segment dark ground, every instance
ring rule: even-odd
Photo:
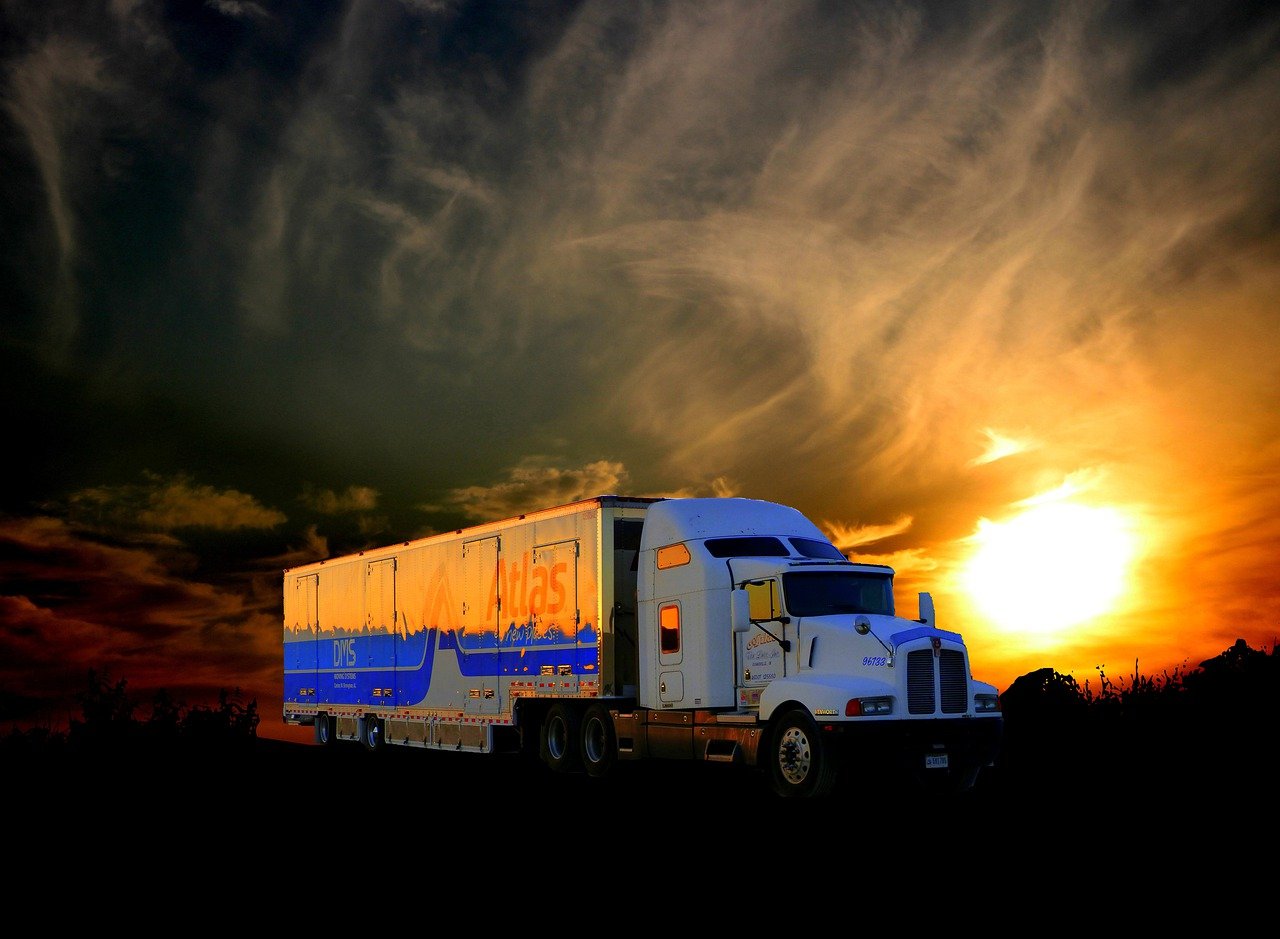
[[[382,827],[389,817],[434,817],[523,830],[581,828],[582,819],[605,811],[639,832],[647,825],[807,825],[829,831],[844,825],[864,833],[921,822],[990,831],[1012,824],[1026,835],[1038,827],[1116,829],[1151,826],[1186,831],[1234,817],[1253,817],[1255,826],[1275,827],[1276,793],[1264,746],[1226,761],[1221,753],[1211,766],[1174,753],[1122,771],[1113,765],[1092,765],[1087,757],[1039,755],[1037,759],[988,768],[973,790],[961,793],[863,785],[856,774],[846,772],[833,796],[819,800],[783,800],[772,793],[762,773],[721,764],[656,761],[618,764],[610,778],[554,774],[540,764],[509,754],[480,755],[388,746],[373,754],[350,742],[338,742],[327,748],[256,738],[249,746],[197,752],[79,753],[7,769],[9,782],[26,790],[31,807],[60,817],[107,824],[121,816],[235,824],[250,818],[284,828],[310,817],[338,830],[347,825]]]
[[[969,792],[924,791],[905,785],[875,786],[859,771],[845,772],[834,795],[820,800],[781,800],[756,771],[719,763],[622,762],[608,779],[554,774],[540,764],[507,754],[482,755],[387,746],[374,753],[346,741],[325,748],[258,737],[256,709],[235,704],[138,722],[120,684],[99,682],[86,697],[85,718],[68,737],[8,736],[0,753],[13,907],[76,914],[135,916],[142,906],[197,892],[192,911],[202,931],[248,896],[297,897],[312,911],[387,926],[406,923],[400,910],[425,904],[459,928],[487,926],[503,911],[526,909],[536,923],[560,930],[603,902],[611,906],[598,931],[625,932],[681,899],[664,931],[694,912],[734,931],[776,921],[790,930],[813,931],[819,908],[853,927],[852,910],[908,917],[920,928],[943,928],[995,910],[1014,914],[1009,927],[1056,933],[1067,929],[1174,928],[1211,921],[1230,929],[1251,906],[1269,910],[1278,877],[1277,744],[1280,739],[1280,657],[1239,643],[1186,676],[1133,682],[1094,693],[1048,668],[1027,674],[1001,696],[1005,729],[1000,759]],[[109,889],[107,906],[85,905],[82,892]],[[961,894],[953,910],[935,909],[952,894]]]
[[[826,800],[778,799],[754,771],[718,764],[656,762],[622,764],[610,779],[558,775],[513,755],[483,755],[388,747],[374,754],[345,741],[326,748],[256,738],[251,746],[182,754],[70,754],[24,766],[7,754],[8,856],[22,859],[9,883],[11,901],[107,924],[138,915],[138,905],[165,904],[206,931],[242,931],[262,918],[287,914],[331,932],[369,922],[407,928],[418,914],[439,928],[523,928],[531,915],[557,929],[581,916],[626,933],[671,928],[668,915],[727,918],[741,928],[813,932],[863,907],[924,920],[1008,922],[1008,927],[1056,933],[1084,917],[1113,923],[1158,915],[1180,920],[1180,908],[1222,909],[1229,919],[1269,908],[1275,878],[1276,804],[1268,776],[1247,772],[1105,774],[1085,764],[995,768],[969,793],[867,790],[849,778]]]

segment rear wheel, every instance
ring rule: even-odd
[[[573,707],[558,702],[549,709],[542,723],[539,754],[545,765],[557,772],[572,772],[581,768],[580,747],[580,724],[579,715]]]
[[[319,714],[315,717],[314,726],[314,742],[318,745],[323,746],[327,746],[333,743],[334,739],[334,719],[327,714]]]
[[[617,759],[617,747],[616,736],[612,720],[607,708],[598,703],[588,708],[582,722],[581,743],[582,762],[588,775],[599,778],[608,775],[612,770]]]
[[[836,768],[831,755],[813,720],[804,710],[797,708],[785,713],[778,723],[769,751],[769,770],[774,790],[782,797],[793,798],[819,797],[829,794],[836,784]]]
[[[362,745],[369,751],[380,751],[383,746],[383,733],[382,722],[378,717],[367,716],[359,719],[359,734]]]

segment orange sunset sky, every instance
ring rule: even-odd
[[[91,668],[126,681],[144,716],[155,689],[201,705],[234,688],[259,703],[262,736],[297,736],[281,724],[281,572],[285,567],[594,495],[744,495],[798,507],[852,556],[895,566],[900,611],[914,617],[918,590],[933,592],[941,626],[966,636],[977,676],[1001,687],[1046,665],[1085,683],[1194,668],[1240,639],[1269,650],[1280,628],[1280,10],[1258,3],[953,2],[597,2],[12,0],[0,7],[0,300],[7,480],[0,516],[0,726],[67,726]]]

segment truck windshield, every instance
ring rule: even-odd
[[[855,571],[806,571],[783,574],[783,590],[787,611],[793,616],[802,617],[846,613],[858,613],[892,615],[894,610],[891,576]]]

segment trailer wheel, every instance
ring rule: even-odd
[[[371,716],[359,718],[359,734],[361,742],[366,750],[373,752],[381,750],[383,746],[383,731],[381,719]]]
[[[328,746],[332,744],[334,740],[334,719],[329,715],[324,713],[316,715],[314,723],[314,742],[320,746]]]
[[[558,772],[573,772],[581,767],[579,743],[580,737],[580,720],[577,711],[569,705],[558,703],[550,708],[543,721],[540,736],[540,759],[552,770]]]
[[[582,761],[586,772],[589,776],[600,778],[608,775],[612,770],[617,759],[617,744],[613,723],[607,708],[598,703],[588,708],[582,723],[581,744]]]
[[[819,797],[828,794],[834,787],[836,779],[836,767],[814,721],[804,710],[798,708],[785,713],[779,721],[769,751],[769,769],[774,790],[782,797],[793,798]]]

